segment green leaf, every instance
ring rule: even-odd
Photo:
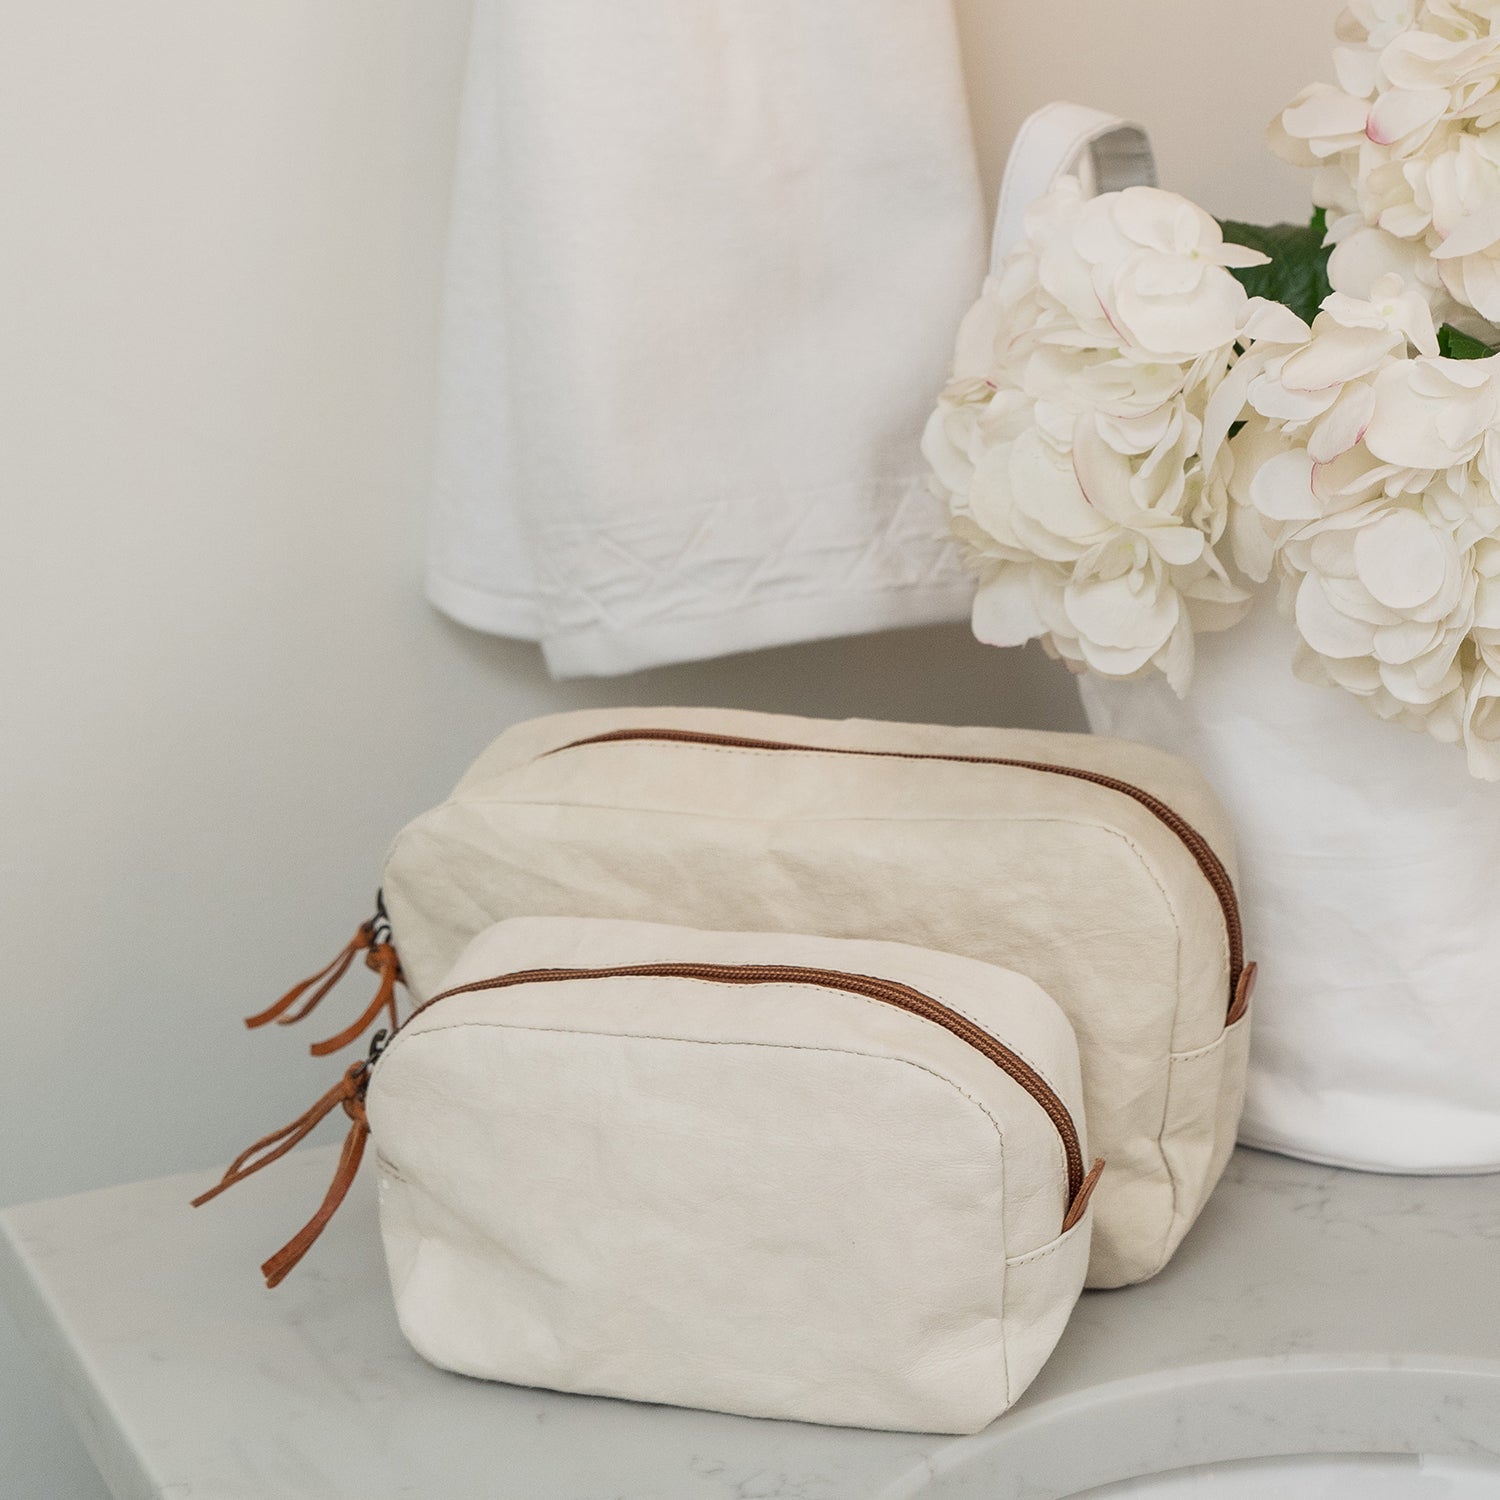
[[[1455,359],[1481,359],[1490,357],[1498,353],[1496,348],[1448,324],[1443,324],[1438,331],[1439,352],[1444,357]]]
[[[1280,224],[1262,227],[1234,221],[1220,221],[1226,241],[1258,250],[1270,257],[1270,264],[1231,270],[1249,294],[1282,303],[1310,323],[1330,290],[1327,268],[1331,248],[1323,245],[1326,215],[1320,208],[1308,225]]]
[[[1305,227],[1285,223],[1262,227],[1237,221],[1219,221],[1225,240],[1260,251],[1271,258],[1268,265],[1230,270],[1251,296],[1259,296],[1282,303],[1310,324],[1330,289],[1327,270],[1331,247],[1325,247],[1326,210],[1319,208]],[[1491,345],[1446,323],[1438,329],[1439,352],[1443,357],[1465,360],[1490,358],[1500,353],[1500,345]]]

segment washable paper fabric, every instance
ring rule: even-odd
[[[800,640],[966,617],[972,597],[918,452],[921,426],[946,373],[957,324],[984,269],[981,200],[951,7],[935,0],[477,0],[457,152],[432,503],[428,595],[441,610],[475,629],[539,641],[556,675],[610,674]]]
[[[1267,588],[1249,618],[1232,630],[1200,639],[1193,689],[1180,701],[1160,676],[1138,681],[1078,680],[1092,729],[1169,748],[1200,766],[1227,805],[1238,833],[1246,927],[1261,972],[1240,1141],[1310,1160],[1383,1172],[1500,1172],[1500,926],[1495,893],[1500,860],[1500,788],[1470,778],[1459,750],[1379,721],[1347,693],[1302,682],[1291,671],[1297,636]]]

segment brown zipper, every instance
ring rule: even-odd
[[[823,746],[666,728],[618,729],[556,747],[538,758],[593,744],[638,741],[711,745],[768,751],[795,751],[854,756],[1011,767],[1065,776],[1095,784],[1130,797],[1168,827],[1188,849],[1217,896],[1224,917],[1229,947],[1229,1002],[1224,1025],[1229,1026],[1245,1015],[1256,978],[1256,966],[1244,962],[1242,921],[1231,877],[1205,838],[1170,806],[1134,784],[1096,772],[1050,763],[1009,758]],[[368,1028],[384,1008],[395,1026],[394,987],[402,978],[383,904],[377,892],[377,912],[329,967],[293,988],[269,1009],[245,1021],[253,1028],[274,1020],[290,1025],[308,1015],[341,978],[360,949],[370,949],[365,963],[383,976],[381,986],[363,1015],[348,1028],[311,1049],[316,1056],[339,1050]],[[290,1008],[313,986],[318,986],[295,1012]]]
[[[1189,851],[1215,893],[1223,912],[1229,947],[1229,998],[1226,1022],[1238,1019],[1248,1001],[1248,987],[1240,984],[1245,970],[1242,918],[1231,877],[1206,839],[1174,809],[1137,785],[1093,771],[1050,763],[998,757],[825,746],[666,728],[616,729],[557,747],[538,758],[594,744],[640,741],[712,745],[767,751],[800,751],[852,756],[1002,766],[1066,776],[1116,791],[1136,801],[1174,833]]]
[[[738,985],[803,984],[850,993],[888,1004],[938,1024],[985,1056],[1023,1089],[1050,1118],[1062,1142],[1066,1163],[1070,1214],[1086,1180],[1078,1132],[1067,1106],[1045,1079],[1021,1057],[967,1017],[922,992],[900,982],[841,971],[794,965],[733,965],[713,963],[650,963],[637,965],[524,970],[458,986],[438,994],[413,1011],[391,1037],[391,1041],[419,1015],[438,1002],[459,995],[508,988],[524,984],[606,978],[635,977],[677,978]]]
[[[1085,1174],[1077,1129],[1065,1104],[1043,1077],[1022,1058],[972,1021],[926,994],[898,982],[865,975],[802,966],[666,963],[590,968],[524,970],[469,983],[443,991],[412,1011],[394,1031],[380,1030],[372,1039],[367,1057],[351,1066],[334,1087],[290,1125],[263,1138],[238,1156],[217,1184],[192,1201],[196,1208],[286,1154],[335,1109],[342,1107],[352,1122],[331,1184],[315,1216],[284,1246],[261,1265],[268,1288],[277,1286],[315,1243],[352,1186],[370,1131],[364,1103],[375,1069],[391,1041],[421,1013],[448,997],[533,983],[616,977],[666,977],[734,984],[800,983],[847,992],[891,1005],[941,1025],[997,1065],[1035,1100],[1052,1122],[1063,1144],[1069,1198],[1060,1233],[1066,1233],[1081,1220],[1104,1168],[1099,1158]]]

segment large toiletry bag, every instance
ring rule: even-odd
[[[399,1322],[414,1347],[435,1364],[467,1374],[539,1387],[833,1424],[967,1434],[987,1424],[1019,1396],[1054,1347],[1084,1282],[1097,1162],[1087,1170],[1076,1041],[1061,1011],[1031,979],[972,960],[891,943],[743,932],[706,932],[635,922],[521,918],[483,930],[430,998],[323,1105],[346,1102],[355,1118],[336,1189],[348,1185],[368,1130],[379,1170],[381,1226]],[[265,1267],[270,1281],[285,1273],[332,1210],[326,1204],[314,1226]]]
[[[1136,1282],[1160,1270],[1196,1217],[1230,1153],[1242,1099],[1251,968],[1244,959],[1229,827],[1217,800],[1189,764],[1153,748],[1103,738],[996,729],[810,720],[745,712],[680,708],[588,711],[529,721],[504,733],[465,775],[448,801],[413,821],[393,842],[383,886],[401,966],[417,1001],[432,995],[467,943],[494,920],[513,915],[597,916],[678,923],[685,926],[888,939],[997,963],[1033,977],[1061,1006],[1078,1033],[1090,1134],[1111,1168],[1098,1196],[1090,1286]],[[379,927],[371,957],[395,958]]]

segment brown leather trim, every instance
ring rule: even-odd
[[[1243,970],[1236,986],[1233,1002],[1225,1021],[1226,1028],[1236,1023],[1247,1013],[1258,978],[1258,964],[1251,961]]]
[[[364,1058],[349,1068],[337,1084],[290,1124],[262,1138],[240,1153],[226,1170],[219,1183],[193,1200],[192,1206],[197,1207],[207,1203],[227,1189],[282,1157],[308,1136],[329,1113],[356,1096],[362,1098],[369,1064]]]
[[[334,1177],[322,1203],[312,1218],[288,1243],[263,1263],[261,1267],[268,1289],[275,1288],[309,1251],[343,1201],[358,1172],[370,1132],[362,1096],[356,1096],[343,1101],[345,1110],[353,1122],[344,1143]]]
[[[293,1024],[308,1015],[345,975],[359,952],[370,948],[374,941],[375,921],[371,919],[363,924],[342,951],[323,969],[295,985],[268,1008],[245,1019],[244,1025],[253,1029],[277,1020],[281,1024]],[[300,1008],[290,1015],[291,1008],[312,986],[318,986]]]
[[[377,942],[365,956],[366,966],[380,975],[380,984],[364,1012],[340,1032],[309,1047],[312,1055],[322,1057],[341,1050],[360,1038],[377,1020],[383,1010],[387,1012],[390,1026],[394,1030],[399,1023],[395,999],[395,987],[404,980],[395,948],[387,942]]]
[[[279,1159],[305,1139],[328,1114],[341,1105],[352,1121],[335,1174],[319,1210],[297,1234],[261,1266],[269,1288],[278,1284],[314,1244],[345,1197],[357,1173],[369,1133],[364,1101],[370,1066],[368,1057],[350,1066],[336,1085],[289,1125],[260,1139],[237,1157],[216,1185],[191,1201],[194,1208],[204,1205],[226,1190]]]
[[[399,1023],[394,989],[404,982],[398,956],[391,940],[391,929],[382,894],[377,892],[375,915],[362,924],[345,948],[326,967],[291,988],[269,1008],[245,1019],[247,1027],[256,1028],[274,1021],[282,1025],[296,1024],[307,1017],[346,975],[358,953],[365,952],[365,965],[381,977],[377,991],[358,1018],[333,1036],[310,1046],[311,1055],[322,1057],[339,1050],[360,1038],[384,1011],[393,1030]]]
[[[1065,1234],[1081,1220],[1102,1175],[1105,1165],[1104,1158],[1096,1158],[1074,1197],[1063,1220],[1061,1232]]]

